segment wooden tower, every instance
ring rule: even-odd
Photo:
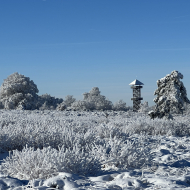
[[[133,111],[135,111],[135,112],[139,110],[141,102],[142,99],[143,101],[143,98],[141,96],[141,88],[143,88],[142,84],[143,86],[144,84],[138,80],[134,80],[133,82],[128,85],[132,85],[131,87],[133,90],[133,98],[130,99],[133,100]]]

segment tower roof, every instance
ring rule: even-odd
[[[128,85],[145,85],[143,83],[136,79],[137,80],[135,80]]]

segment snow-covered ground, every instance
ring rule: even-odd
[[[176,115],[172,121],[168,121],[160,119],[151,120],[145,114],[128,112],[115,112],[113,111],[105,112],[49,111],[22,111],[14,110],[10,111],[0,110],[0,146],[1,150],[0,157],[1,162],[0,171],[0,190],[13,189],[17,190],[26,189],[52,189],[77,190],[98,189],[102,190],[147,189],[190,189],[190,119],[189,115]]]

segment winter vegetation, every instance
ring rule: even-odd
[[[1,153],[8,151],[10,155],[4,159],[1,165],[1,171],[4,176],[8,176],[22,180],[29,180],[31,184],[33,180],[43,180],[42,186],[44,186],[45,180],[51,179],[57,176],[61,173],[68,173],[79,176],[83,176],[87,179],[92,176],[96,177],[116,172],[138,170],[142,175],[142,170],[149,170],[158,177],[162,174],[153,173],[153,168],[156,167],[155,172],[160,172],[164,163],[169,162],[164,171],[170,173],[174,177],[178,175],[177,171],[179,168],[183,175],[190,175],[188,165],[182,168],[179,167],[171,168],[170,164],[175,163],[182,158],[182,154],[179,158],[179,151],[186,152],[185,160],[189,162],[188,151],[190,151],[189,141],[190,127],[190,122],[188,114],[179,115],[179,114],[174,115],[174,120],[157,119],[151,120],[147,114],[143,113],[135,113],[131,111],[88,111],[90,112],[83,111],[29,110],[0,110],[0,126],[1,130],[0,137],[0,141]],[[141,185],[148,185],[148,181],[145,183],[143,179],[139,178]],[[160,160],[156,156],[160,148]],[[178,140],[170,141],[174,136]],[[166,142],[170,145],[164,146]]]
[[[131,108],[126,106],[126,103],[120,100],[113,105],[111,101],[107,100],[105,96],[101,95],[98,87],[92,88],[90,92],[83,94],[84,98],[81,100],[76,101],[76,99],[71,95],[66,96],[64,100],[60,98],[51,97],[50,95],[44,94],[40,96],[37,94],[39,91],[36,84],[29,78],[16,72],[12,74],[5,79],[0,89],[0,109],[4,109],[9,110],[13,109],[22,110],[57,110],[62,111],[66,109],[73,110],[109,110],[126,111]]]
[[[37,97],[37,93],[39,92],[36,85],[34,83],[29,77],[24,77],[26,76],[16,73],[11,74],[13,75],[8,76],[8,78],[4,80],[3,84],[1,86],[0,90],[0,94],[1,108],[10,109],[35,109],[35,105]]]
[[[164,117],[168,119],[172,119],[172,117],[171,113],[182,113],[184,109],[184,104],[185,102],[189,104],[190,104],[190,100],[187,97],[187,93],[182,81],[179,80],[182,79],[183,79],[183,75],[179,72],[178,71],[174,71],[170,74],[166,75],[167,76],[157,81],[157,83],[158,89],[153,94],[158,96],[154,99],[155,104],[156,102],[156,107],[154,111],[152,111],[149,113],[150,117],[154,119],[155,117],[162,118]]]
[[[37,87],[31,79],[17,73],[12,74],[5,80],[1,87],[0,94],[0,159],[0,189],[13,189],[17,190],[26,189],[60,189],[69,190],[73,189],[77,190],[82,189],[118,189],[122,190],[129,189],[173,189],[177,188],[182,189],[190,186],[190,118],[190,109],[185,88],[179,79],[182,75],[177,72],[172,72],[172,75],[160,81],[162,82],[168,80],[173,89],[178,89],[174,94],[169,94],[181,102],[180,107],[176,104],[172,104],[171,97],[167,95],[167,90],[171,89],[166,85],[166,89],[162,91],[168,102],[166,105],[157,101],[156,107],[149,107],[147,102],[142,103],[139,112],[133,112],[131,108],[126,106],[126,103],[120,100],[114,104],[101,94],[98,87],[94,87],[90,92],[84,94],[83,100],[77,100],[71,95],[66,96],[65,100],[52,97],[47,94],[39,96]],[[155,117],[153,121],[149,116],[151,109],[154,115],[161,112],[159,105],[163,108],[167,105],[176,107],[182,110],[182,103],[184,112],[172,110],[173,121],[160,117]],[[160,97],[160,87],[156,94]],[[166,112],[165,116],[171,112]],[[169,79],[173,76],[172,80]]]
[[[37,109],[41,110],[48,109],[56,109],[57,105],[59,104],[64,100],[56,98],[50,96],[50,95],[46,94],[39,96],[37,94],[39,91],[36,84],[28,77],[23,76],[25,75],[18,74],[17,72],[12,74],[6,79],[4,81],[0,88],[0,108],[10,110],[10,109],[25,110],[32,110]]]

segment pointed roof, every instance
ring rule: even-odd
[[[137,80],[135,80],[128,85],[145,85],[143,83],[136,79]]]

